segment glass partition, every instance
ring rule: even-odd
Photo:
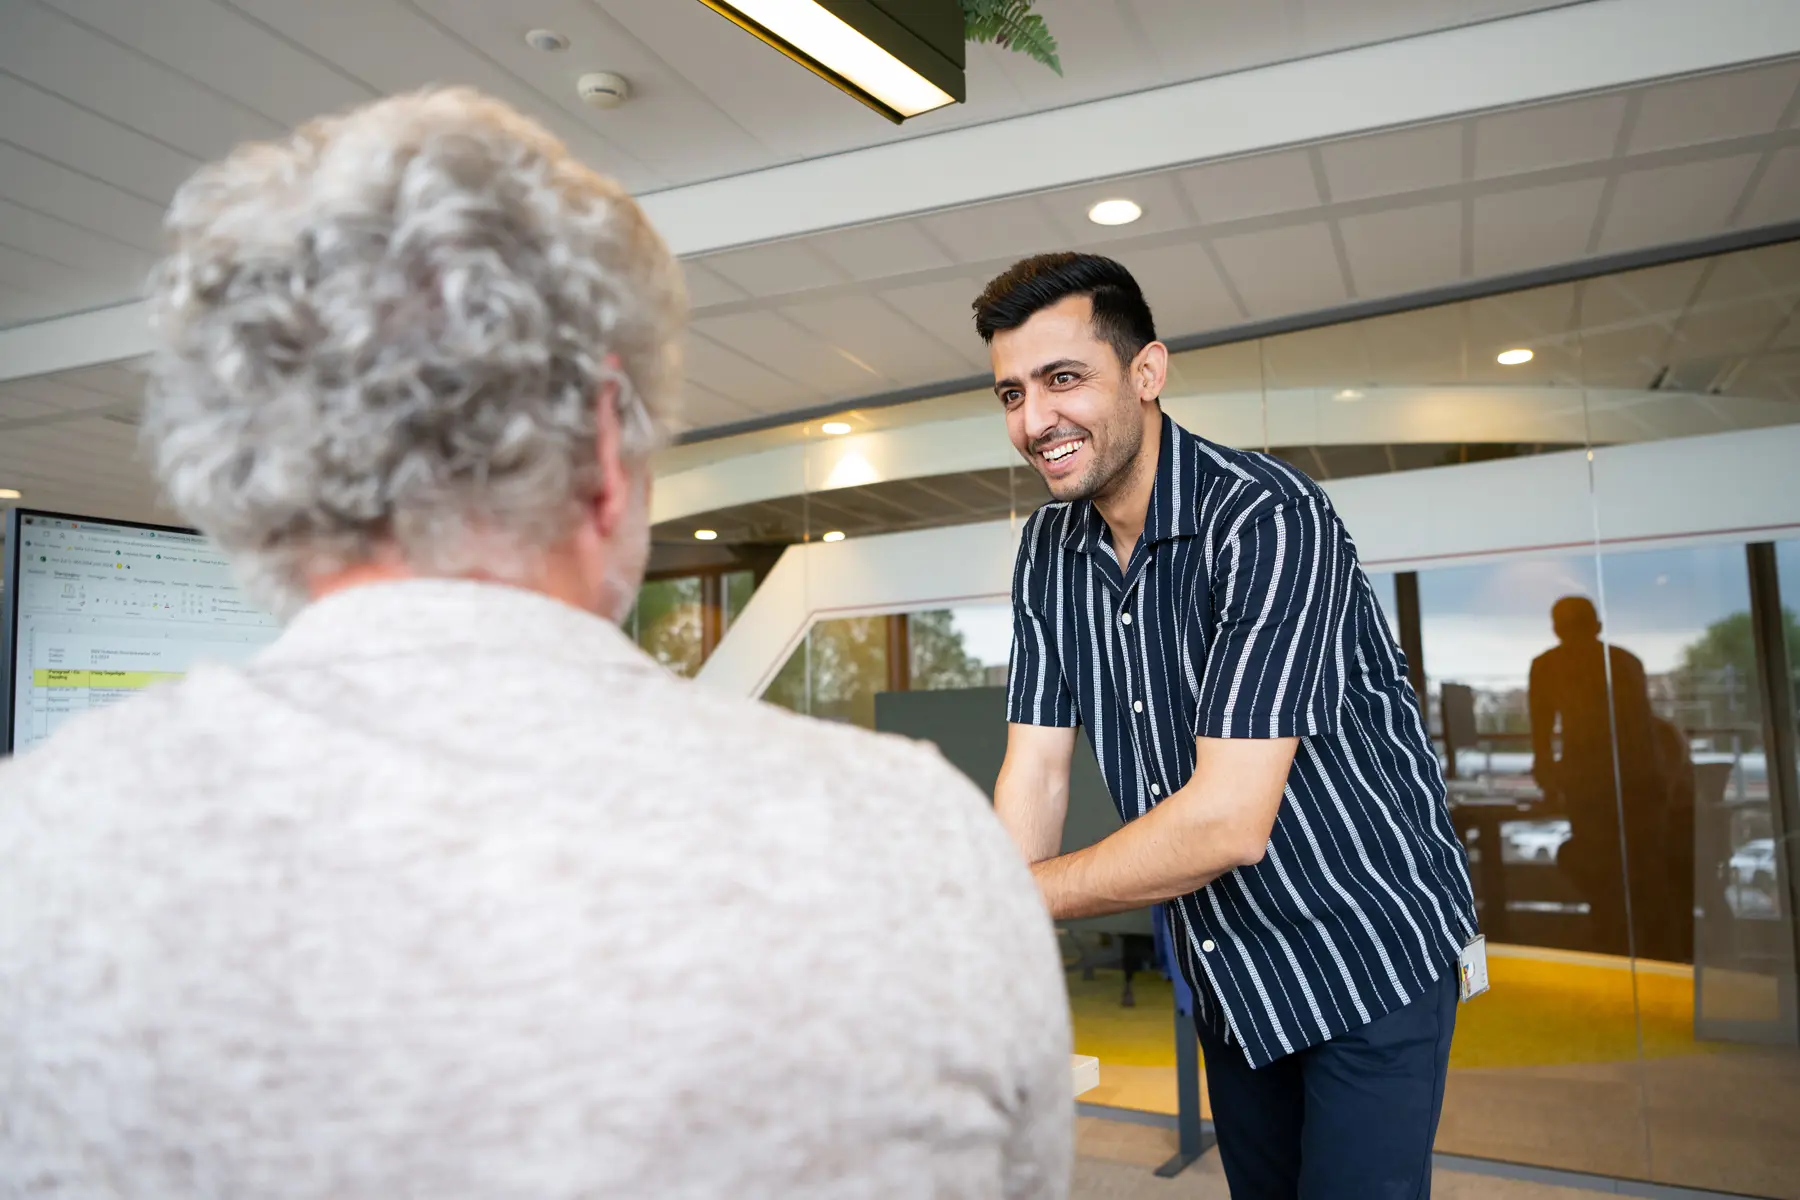
[[[1766,455],[1800,420],[1800,248],[1791,243],[1173,355],[1163,409],[1193,432],[1225,445],[1264,450],[1320,480],[1345,515],[1394,638],[1406,651],[1470,863],[1495,987],[1460,1011],[1438,1148],[1445,1152],[1661,1183],[1800,1200],[1800,1031],[1794,982],[1800,660],[1800,520],[1787,500],[1792,464]],[[1017,525],[1048,498],[1034,471],[1012,457],[994,401],[970,394],[865,413],[769,435],[756,452],[794,446],[790,491],[700,514],[739,559],[720,591],[727,623],[782,553],[989,521]],[[815,717],[870,726],[896,693],[966,705],[991,757],[1001,744],[1011,612],[1000,597],[943,596],[890,609],[844,606],[833,558],[809,555],[803,589],[817,618],[795,642],[765,698]],[[1102,1058],[1102,1087],[1086,1101],[1167,1114],[1176,1109],[1173,992],[1146,956],[1146,930],[1065,924],[1063,939],[1078,1050]],[[694,662],[694,590],[673,580],[642,604],[639,636],[672,666]],[[1106,835],[1109,808],[1098,805],[1071,844]],[[930,430],[896,450],[874,438]],[[997,757],[970,775],[991,787]]]

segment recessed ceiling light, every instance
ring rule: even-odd
[[[1102,200],[1089,208],[1087,215],[1091,222],[1104,226],[1119,226],[1129,224],[1139,219],[1142,214],[1142,209],[1138,204],[1128,199]]]
[[[1501,352],[1497,357],[1497,362],[1502,365],[1520,365],[1531,361],[1534,357],[1534,352],[1527,348],[1516,348]]]
[[[841,421],[829,421],[821,425],[821,431],[825,434],[833,436],[843,436],[852,432],[852,427],[849,423]]]
[[[822,534],[822,541],[829,543],[834,543],[843,541],[846,537],[845,533],[841,531],[830,531]]]
[[[1359,400],[1363,398],[1364,394],[1361,390],[1347,388],[1340,390],[1334,394],[1333,399],[1340,402],[1351,402]]]
[[[532,49],[544,52],[560,52],[568,49],[571,43],[567,36],[555,30],[539,28],[528,31],[525,35],[525,41]]]
[[[699,529],[694,532],[695,539],[700,541],[707,542],[717,540],[719,535],[716,530],[706,529]]]
[[[0,488],[0,500],[17,500],[22,498],[22,494],[19,490],[10,488]]]

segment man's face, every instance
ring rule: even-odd
[[[997,395],[1005,408],[1009,434],[1016,449],[1034,466],[1058,502],[1101,496],[1128,471],[1142,444],[1144,419],[1139,392],[1110,344],[1095,335],[1090,297],[1074,295],[1040,311],[1016,329],[996,333],[989,347]]]

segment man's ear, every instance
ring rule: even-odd
[[[1169,359],[1168,347],[1163,343],[1157,341],[1146,344],[1133,359],[1130,375],[1132,383],[1140,402],[1153,402],[1161,396],[1166,382]]]
[[[608,379],[600,385],[595,396],[595,453],[600,482],[592,500],[592,519],[598,534],[609,537],[618,529],[630,506],[630,487],[620,449],[619,385]]]

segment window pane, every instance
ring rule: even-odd
[[[765,693],[765,701],[819,718],[874,728],[874,696],[887,687],[887,617],[879,616],[822,621],[814,624]]]
[[[756,587],[755,573],[748,571],[728,573],[724,579],[724,604],[723,623],[725,628],[729,628],[748,605]]]
[[[1786,881],[1775,847],[1778,828],[1766,766],[1762,681],[1752,624],[1748,565],[1742,544],[1605,556],[1602,562],[1608,640],[1641,660],[1641,679],[1615,665],[1612,691],[1618,810],[1622,816],[1645,1057],[1642,1069],[1654,1178],[1759,1195],[1777,1195],[1779,1147],[1800,1147],[1800,1115],[1790,1107],[1771,1109],[1756,1099],[1792,1088],[1797,1071],[1793,927],[1783,899]]]
[[[1565,664],[1551,609],[1567,596],[1592,603],[1600,590],[1593,556],[1557,556],[1420,572],[1419,577],[1423,656],[1437,740],[1448,764],[1451,817],[1468,850],[1483,932],[1488,936],[1492,992],[1459,1010],[1438,1150],[1610,1174],[1643,1176],[1647,1169],[1635,1078],[1638,1024],[1631,961],[1599,924],[1625,907],[1623,872],[1607,873],[1605,848],[1618,845],[1617,824],[1589,794],[1596,721],[1599,752],[1610,759],[1605,669],[1596,653]],[[1540,762],[1534,763],[1533,708],[1538,710]],[[1558,765],[1571,772],[1569,789],[1555,784]],[[1561,1134],[1573,1121],[1582,1129],[1578,1139]],[[1592,854],[1569,853],[1577,841]]]
[[[691,677],[698,672],[702,662],[701,583],[697,576],[648,581],[641,590],[629,624],[639,645],[655,659],[679,674]]]
[[[909,618],[909,639],[911,651],[911,686],[913,690],[941,690],[988,686],[1004,686],[1011,646],[1011,608],[1006,605],[982,605],[915,613]]]
[[[1387,622],[1390,632],[1398,644],[1401,634],[1398,613],[1395,576],[1394,572],[1370,572],[1368,577]]]

